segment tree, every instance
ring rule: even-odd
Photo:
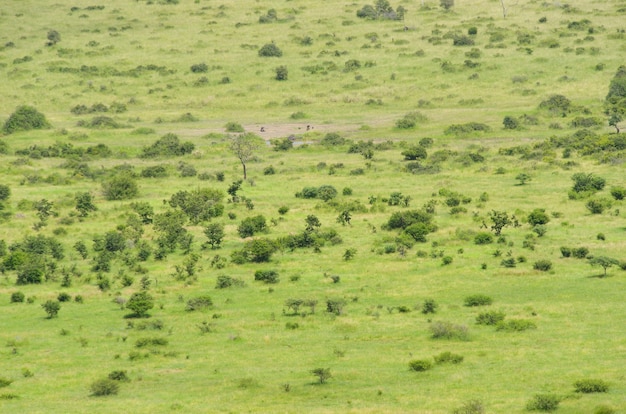
[[[541,209],[537,208],[539,209],[534,209],[528,216],[528,221],[530,225],[534,226],[539,225],[543,225],[547,224],[550,220],[549,216],[545,213],[545,209]]]
[[[619,126],[618,124],[622,121],[622,117],[618,114],[613,114],[609,117],[608,124],[608,125],[613,127],[616,129],[616,133],[619,134],[620,132]]]
[[[125,307],[134,312],[129,316],[136,317],[145,317],[150,316],[146,313],[154,307],[154,299],[147,291],[143,291],[133,293],[127,302]]]
[[[93,196],[88,192],[80,192],[75,194],[76,207],[75,207],[78,212],[80,217],[87,217],[90,211],[97,211],[97,207],[93,203]]]
[[[102,183],[103,192],[106,199],[110,201],[115,200],[131,199],[137,196],[139,192],[137,184],[134,178],[128,174],[120,174],[107,180]]]
[[[339,223],[345,226],[347,223],[347,225],[351,225],[351,216],[350,211],[346,210],[343,210],[339,215],[336,220]]]
[[[260,137],[252,133],[246,133],[238,135],[231,136],[230,147],[231,152],[238,158],[242,165],[243,171],[243,180],[247,179],[247,171],[246,164],[253,158],[256,151],[261,148],[264,142]]]
[[[34,203],[34,207],[37,212],[37,215],[40,221],[33,226],[37,230],[47,225],[47,221],[50,216],[57,214],[53,211],[54,203],[45,199],[42,199]]]
[[[616,259],[604,256],[596,256],[589,259],[589,264],[592,266],[598,266],[603,268],[604,269],[604,273],[603,277],[607,277],[607,270],[608,268],[619,264],[619,261]]]
[[[49,300],[40,306],[42,306],[42,307],[48,315],[48,319],[51,319],[57,316],[60,309],[60,303],[57,301]]]
[[[503,228],[510,225],[514,223],[515,217],[509,217],[505,211],[500,211],[492,210],[488,215],[493,224],[492,223],[491,229],[497,237],[500,235]]]
[[[520,173],[514,178],[519,181],[519,185],[523,186],[527,182],[532,180],[532,178],[529,174],[525,173]]]
[[[321,226],[321,223],[318,218],[314,215],[308,215],[305,220],[306,226],[305,228],[306,232],[310,232],[309,233],[314,231]]]
[[[327,380],[331,378],[332,376],[330,369],[331,368],[316,368],[310,371],[312,375],[316,376],[318,379],[320,384],[324,384]]]
[[[219,223],[210,223],[204,228],[204,233],[208,240],[207,242],[211,247],[212,249],[219,248],[222,241],[225,235],[224,229],[224,225]]]
[[[412,146],[401,152],[401,155],[403,155],[405,160],[411,160],[426,159],[427,157],[427,152],[425,148],[423,146],[419,145],[414,145],[416,146]]]

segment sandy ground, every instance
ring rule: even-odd
[[[278,138],[285,138],[293,135],[299,137],[308,132],[316,132],[324,134],[331,132],[335,132],[344,133],[357,131],[361,125],[354,124],[344,125],[329,124],[285,123],[279,124],[252,124],[242,125],[247,132],[252,132],[267,140]],[[223,129],[200,128],[198,129],[186,129],[173,132],[183,136],[202,136],[211,133],[225,133]]]

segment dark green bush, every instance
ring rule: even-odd
[[[563,258],[564,256],[565,258],[570,257],[572,253],[572,249],[568,247],[564,246],[563,246],[559,248]]]
[[[169,157],[167,156],[180,156],[191,153],[195,149],[195,145],[191,142],[187,141],[181,143],[177,135],[169,133],[163,136],[148,147],[144,147],[140,156],[142,158]]]
[[[243,280],[229,276],[225,275],[219,275],[217,278],[215,289],[223,289],[231,287],[241,287],[245,286],[245,282]]]
[[[452,414],[484,414],[485,412],[484,406],[480,400],[470,400],[465,403],[460,407],[452,411]]]
[[[410,112],[404,115],[404,117],[396,121],[396,128],[401,129],[411,129],[415,127],[418,123],[423,122],[427,122],[428,118],[420,112],[414,111],[415,112]]]
[[[534,411],[544,411],[548,412],[553,411],[557,409],[560,401],[559,397],[553,394],[537,394],[528,402],[526,406],[527,410]]]
[[[624,187],[619,187],[615,186],[617,187],[612,187],[610,191],[612,196],[615,200],[622,200],[626,198],[626,188]]]
[[[62,292],[57,296],[57,300],[60,302],[67,302],[71,301],[72,297],[68,293],[64,292]]]
[[[534,263],[533,267],[535,270],[544,271],[548,271],[552,269],[552,263],[550,260],[542,259],[544,260],[539,260]]]
[[[472,122],[462,124],[454,124],[450,126],[444,130],[444,134],[449,135],[462,135],[471,134],[477,132],[488,132],[492,129],[487,125],[482,123]]]
[[[168,340],[166,338],[158,337],[144,337],[146,338],[142,338],[138,339],[135,343],[136,348],[142,348],[154,346],[165,346],[168,344]]]
[[[411,160],[426,159],[427,157],[427,153],[426,148],[420,145],[416,145],[418,146],[412,146],[408,148],[401,152],[401,155],[403,155],[405,160]]]
[[[490,311],[484,312],[479,314],[476,318],[476,324],[483,325],[487,325],[489,326],[496,325],[505,319],[505,313],[500,311]]]
[[[409,366],[410,370],[420,372],[426,371],[432,369],[433,365],[431,361],[427,360],[413,360],[409,362]]]
[[[201,63],[199,64],[195,64],[190,67],[191,72],[196,73],[204,73],[208,72],[208,67],[206,63]]]
[[[238,227],[237,231],[240,237],[244,238],[253,236],[254,234],[266,231],[267,227],[265,217],[261,215],[258,215],[253,217],[249,217],[243,220]]]
[[[589,249],[586,247],[580,247],[576,248],[573,248],[572,251],[572,256],[576,258],[583,259],[587,257],[589,253]]]
[[[600,379],[585,379],[574,382],[575,391],[579,393],[603,393],[608,392],[609,386],[606,382]]]
[[[94,382],[90,385],[90,389],[93,396],[105,396],[114,395],[118,394],[119,390],[119,382],[108,378],[105,379],[101,379]]]
[[[545,100],[540,103],[539,108],[547,110],[554,114],[563,116],[567,114],[571,109],[571,101],[563,95],[556,94],[552,95]]]
[[[275,284],[279,282],[279,273],[273,270],[257,270],[254,275],[254,279],[258,281],[261,281],[268,284]]]
[[[434,299],[426,299],[422,305],[422,310],[420,311],[424,314],[435,314],[438,307],[438,305]]]
[[[193,311],[205,309],[211,307],[213,304],[212,299],[207,295],[202,295],[188,300],[186,306],[185,311]]]
[[[474,238],[474,243],[478,245],[490,244],[493,243],[493,236],[491,233],[487,232],[479,232]]]
[[[10,301],[12,303],[20,303],[24,302],[25,298],[25,294],[19,291],[18,292],[14,292],[11,294]]]
[[[102,185],[104,195],[107,200],[122,200],[134,198],[138,195],[139,191],[138,187],[134,178],[128,174],[120,174],[103,182]]]
[[[281,57],[283,53],[279,47],[276,44],[272,43],[268,43],[261,47],[258,52],[258,55],[262,57]]]
[[[47,129],[51,127],[50,123],[46,120],[45,116],[33,107],[24,105],[16,108],[15,112],[12,113],[6,121],[2,129],[5,134],[10,134],[19,131],[25,131],[35,129]]]
[[[326,302],[326,308],[327,312],[332,313],[336,315],[341,315],[346,304],[346,301],[343,299],[328,299]]]
[[[110,372],[108,375],[108,379],[115,381],[122,382],[130,382],[130,380],[125,370],[117,370]]]
[[[141,177],[148,178],[163,178],[169,175],[167,168],[167,166],[163,165],[157,165],[153,166],[145,167],[141,172]]]
[[[486,295],[480,294],[474,294],[476,295],[471,295],[466,297],[464,300],[464,306],[473,307],[478,306],[482,306],[491,305],[493,301],[492,298]]]
[[[284,81],[288,80],[288,70],[286,66],[282,65],[275,68],[275,79],[279,81]]]

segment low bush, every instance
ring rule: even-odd
[[[212,299],[207,295],[202,295],[188,300],[186,306],[185,311],[193,311],[205,309],[210,308],[213,304]]]
[[[544,271],[550,271],[552,268],[552,262],[549,260],[541,259],[543,260],[539,260],[534,263],[533,267],[535,270]]]
[[[433,357],[436,364],[441,365],[439,364],[444,364],[448,363],[453,364],[457,364],[461,363],[464,359],[465,358],[461,355],[452,353],[452,352],[447,351],[439,354]]]
[[[101,379],[94,382],[89,386],[93,396],[103,396],[114,395],[118,394],[119,390],[119,382],[108,378],[104,379]]]
[[[117,370],[110,372],[108,375],[108,379],[115,381],[122,382],[130,382],[130,380],[125,370]]]
[[[274,284],[279,282],[279,273],[273,270],[257,270],[254,275],[254,280],[259,281],[261,281],[268,284]]]
[[[434,299],[426,299],[422,305],[421,313],[426,314],[435,314],[438,307],[438,305]]]
[[[263,46],[259,49],[258,54],[261,57],[281,57],[283,53],[282,51],[276,44],[272,43],[268,43]]]
[[[530,329],[536,329],[536,325],[533,321],[525,319],[509,319],[511,320],[501,321],[496,324],[496,331],[515,332],[521,332]]]
[[[17,107],[15,111],[11,114],[4,124],[2,130],[6,134],[10,134],[19,131],[25,131],[35,129],[47,129],[51,127],[50,123],[46,120],[45,116],[33,107],[24,105]]]
[[[586,247],[580,247],[572,249],[572,256],[576,258],[583,259],[587,257],[589,253],[589,249]]]
[[[232,287],[241,287],[245,286],[245,282],[243,280],[229,276],[225,275],[221,275],[217,277],[217,280],[215,288],[218,289],[222,289]]]
[[[480,294],[474,294],[476,295],[471,295],[466,297],[464,300],[464,306],[472,307],[479,306],[491,305],[493,301],[492,298],[486,295]]]
[[[493,236],[491,233],[487,232],[479,232],[474,238],[474,243],[478,245],[482,245],[489,244],[493,243]]]
[[[165,346],[168,344],[168,340],[166,338],[156,337],[145,337],[147,338],[142,338],[138,339],[135,343],[136,348],[143,348],[151,346]]]
[[[12,303],[23,303],[25,300],[25,294],[19,291],[18,292],[14,292],[11,294],[10,301]]]
[[[526,406],[527,410],[534,411],[544,411],[548,412],[553,411],[557,409],[560,402],[560,398],[553,394],[537,394],[528,402]]]
[[[409,362],[409,368],[413,371],[421,372],[426,371],[432,369],[433,365],[431,361],[427,360],[413,360]]]
[[[480,400],[470,400],[462,405],[462,406],[452,411],[452,414],[484,414],[485,410],[483,404]]]
[[[504,312],[498,311],[490,311],[484,312],[479,314],[476,318],[476,324],[483,325],[496,325],[504,320],[506,316]]]
[[[574,382],[575,391],[578,393],[603,393],[608,392],[609,386],[606,382],[600,379],[585,379]]]
[[[440,339],[461,340],[465,341],[469,340],[469,333],[467,327],[464,325],[456,325],[449,322],[443,322],[439,321],[431,324],[429,328],[431,332],[431,337],[434,339]]]

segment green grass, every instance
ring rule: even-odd
[[[557,394],[561,413],[591,412],[603,404],[624,411],[626,390],[622,371],[626,280],[619,266],[609,267],[607,279],[584,259],[561,258],[560,247],[588,247],[591,254],[624,260],[624,201],[615,201],[605,214],[590,215],[583,200],[568,199],[574,172],[592,173],[606,179],[605,197],[613,186],[624,186],[623,151],[563,157],[563,148],[551,146],[533,157],[505,156],[498,150],[568,137],[578,131],[568,125],[577,116],[594,116],[603,120],[592,132],[611,139],[602,104],[624,52],[621,3],[582,1],[568,7],[536,3],[512,5],[505,20],[498,2],[465,2],[445,14],[435,2],[402,2],[407,11],[405,22],[360,20],[355,13],[366,3],[256,2],[219,3],[181,0],[179,4],[109,1],[100,10],[62,0],[50,6],[40,1],[11,2],[0,13],[0,122],[4,122],[19,105],[32,105],[45,115],[53,128],[1,136],[10,153],[0,156],[0,181],[12,189],[0,235],[9,247],[37,233],[60,240],[66,253],[50,279],[39,285],[16,286],[16,270],[6,270],[0,278],[0,373],[9,383],[0,393],[2,410],[28,413],[131,412],[269,412],[448,413],[471,400],[480,400],[488,412],[523,413],[534,394]],[[258,149],[239,194],[254,202],[253,211],[241,203],[225,203],[224,215],[212,220],[226,226],[221,249],[202,249],[204,223],[184,226],[194,237],[191,251],[199,255],[195,281],[186,283],[171,276],[187,257],[179,249],[161,261],[138,262],[148,273],[140,275],[118,257],[112,261],[109,290],[99,291],[93,266],[93,237],[115,230],[133,215],[130,202],[145,201],[163,214],[173,193],[209,187],[224,191],[242,175],[241,165],[229,150],[225,127],[233,121],[269,140],[295,135],[298,145],[286,152]],[[257,236],[275,240],[304,231],[306,216],[317,215],[324,229],[337,230],[341,244],[275,252],[271,263],[235,265],[229,258],[244,245],[236,230],[242,219],[262,214],[270,230]],[[392,213],[421,207],[434,199],[436,231],[400,255],[396,232],[383,229]],[[84,159],[97,178],[73,176],[62,158],[28,158],[15,151],[57,143],[83,147],[104,143],[114,152],[110,158]],[[128,201],[105,201],[101,184],[112,168],[127,164],[138,174],[145,166],[169,165],[169,178],[137,178],[140,196]],[[427,136],[434,141],[424,165],[446,150],[450,155],[433,175],[407,173],[401,152]],[[475,245],[474,238],[493,209],[517,216],[520,227],[504,227],[505,243]],[[142,150],[170,131],[195,145],[194,153],[181,157],[139,158]],[[134,319],[115,301],[139,291],[141,277],[148,276],[155,305],[148,318]],[[331,148],[317,145],[329,131],[353,141],[392,142],[390,150],[375,149],[372,159],[348,152],[349,144]],[[537,328],[518,332],[475,324],[477,314],[502,311],[508,320],[530,320]],[[121,383],[118,395],[91,397],[90,385],[114,371],[126,371],[130,381]],[[408,362],[445,353],[463,355],[463,363],[438,365],[428,372],[411,372]],[[552,94],[562,94],[582,108],[562,118],[537,108]],[[525,217],[540,207],[551,217],[545,236],[534,238],[534,251],[523,246],[533,232]],[[294,197],[302,188],[332,185],[339,191],[337,208],[321,200]],[[431,338],[430,324],[440,322],[468,327],[469,340]],[[70,111],[75,105],[125,103],[127,113],[74,115]],[[58,212],[39,233],[32,229],[38,218],[28,204],[46,198]],[[83,296],[84,303],[62,302],[58,317],[49,320],[40,305],[62,292]],[[98,210],[79,220],[74,209],[74,193],[91,191]],[[580,395],[572,384],[588,377],[610,384],[608,393]],[[225,173],[225,181],[180,178],[179,161],[193,165],[199,173]],[[443,134],[450,124],[485,123],[492,131],[459,136]],[[451,214],[440,188],[471,198],[464,213]],[[126,128],[101,130],[76,126],[99,115],[111,116]],[[505,131],[503,117],[536,116],[538,124]],[[466,34],[470,27],[478,28],[474,46],[456,47],[447,34]],[[395,128],[396,121],[417,110],[428,118],[409,130]],[[318,300],[314,315],[303,305],[295,316],[284,306],[288,299]],[[272,40],[284,51],[281,58],[259,58],[257,49]],[[364,207],[352,213],[351,226],[335,221],[349,201]],[[253,281],[256,270],[278,271],[278,285]],[[246,286],[214,289],[219,274],[241,279]],[[209,295],[213,306],[188,313],[187,300]],[[396,191],[410,197],[410,207],[389,206],[384,200]],[[481,294],[493,299],[492,305],[464,307],[465,297]],[[326,312],[327,299],[347,302],[341,316]],[[63,268],[79,270],[70,287],[61,287]],[[145,224],[141,238],[155,248],[157,232]],[[323,385],[310,371],[330,367],[332,377]],[[425,315],[420,311],[426,298],[438,302],[437,313]],[[257,20],[274,7],[280,21],[263,25]],[[89,257],[83,260],[72,247],[79,239],[88,245]],[[62,37],[58,44],[46,47],[46,33],[54,28]],[[276,82],[274,68],[287,65],[290,79]],[[11,294],[21,290],[33,303],[10,303]],[[593,30],[571,30],[568,24],[588,19]],[[166,339],[166,345],[134,346],[141,339]],[[532,270],[537,260],[551,260],[550,272]],[[217,253],[229,260],[222,270],[210,266]],[[511,269],[501,266],[502,259],[526,258]],[[350,58],[362,63],[357,71],[342,71]],[[208,73],[191,73],[191,65],[207,63]],[[518,33],[532,33],[531,44],[518,44]],[[533,177],[523,186],[514,178],[523,172]],[[159,320],[164,324],[160,331],[140,325]],[[98,68],[88,73],[71,73],[84,64]],[[481,50],[481,58],[465,57],[472,47]],[[176,122],[188,112],[198,121]],[[128,288],[121,283],[124,274],[135,280]],[[165,70],[135,70],[150,65],[164,66]],[[351,261],[342,258],[348,248],[356,252]],[[484,162],[471,162],[469,155],[482,154]],[[544,47],[546,40],[557,40],[559,48]],[[313,45],[300,45],[303,36],[311,36]],[[192,85],[204,75],[209,85]],[[306,113],[305,119],[291,119],[296,112]],[[468,69],[466,59],[481,63]],[[262,173],[271,164],[276,174]],[[504,40],[489,40],[497,32]],[[444,255],[454,260],[442,266]],[[14,62],[29,55],[32,61]]]

